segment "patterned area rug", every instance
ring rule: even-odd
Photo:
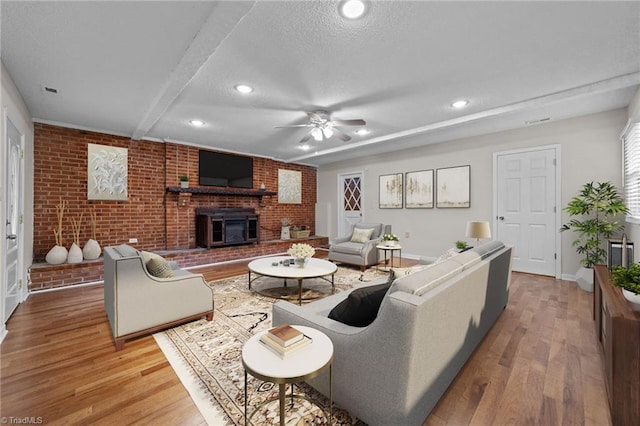
[[[264,295],[269,293],[294,298],[297,303],[297,283],[292,283],[284,289],[282,279],[262,278],[252,284],[260,293],[248,290],[247,274],[209,283],[214,290],[215,312],[213,321],[200,320],[155,334],[155,339],[209,425],[244,425],[244,372],[241,361],[242,346],[254,333],[271,327],[271,308],[276,299]],[[295,387],[295,394],[303,395],[306,399],[296,398],[293,406],[287,403],[286,416],[286,425],[328,425],[328,399],[303,382]],[[278,386],[268,382],[264,382],[249,375],[248,386],[248,410],[250,414],[255,411],[250,422],[255,425],[276,424],[278,420]],[[335,289],[331,290],[331,284],[322,279],[304,280],[304,298],[322,297],[333,292],[343,291],[359,284],[371,281],[387,274],[371,268],[364,273],[354,269],[339,267],[335,277]],[[332,425],[364,425],[358,419],[354,418],[346,411],[334,406]]]

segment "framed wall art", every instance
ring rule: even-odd
[[[436,182],[437,186],[436,197],[436,208],[470,208],[470,165],[466,166],[461,166],[437,169],[436,174]]]
[[[128,149],[124,148],[94,144],[88,144],[88,155],[87,196],[88,200],[102,200],[123,201],[128,199]]]
[[[379,176],[379,208],[384,209],[400,209],[403,205],[403,173],[395,173],[397,174],[383,175]]]
[[[434,170],[425,170],[423,171],[419,171],[407,172],[405,178],[405,208],[409,209],[414,208],[434,208],[434,193],[433,188],[434,174]]]
[[[278,171],[278,203],[283,204],[302,204],[301,197],[301,179],[302,173],[299,171],[280,169]]]

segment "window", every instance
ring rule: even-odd
[[[624,190],[626,206],[629,210],[627,217],[627,221],[635,223],[640,223],[640,120],[631,121],[623,133],[622,138],[624,146]]]

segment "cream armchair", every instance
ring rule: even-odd
[[[390,225],[385,226],[381,223],[356,223],[349,236],[336,238],[330,247],[328,259],[332,261],[346,263],[360,266],[362,272],[369,266],[376,264],[378,261],[378,251],[375,246],[380,244],[383,232],[390,231]],[[364,230],[368,230],[373,228],[373,230],[368,240],[362,242],[354,241],[354,233],[360,233]]]
[[[151,275],[148,271],[141,252],[130,246],[123,244],[115,247],[106,247],[104,251],[104,305],[113,334],[116,350],[121,350],[124,346],[125,341],[204,317],[211,322],[213,318],[214,308],[213,291],[207,284],[202,274],[194,274],[180,268],[173,262],[169,263],[173,277],[161,278]]]

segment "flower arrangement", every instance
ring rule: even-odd
[[[383,234],[382,239],[384,241],[395,241],[395,242],[399,241],[399,239],[397,235],[393,234]]]
[[[308,244],[300,243],[296,243],[298,244],[293,244],[291,248],[289,248],[287,253],[291,256],[298,258],[305,258],[312,257],[315,253],[315,249]]]

